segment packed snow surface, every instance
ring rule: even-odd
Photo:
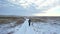
[[[60,24],[56,24],[57,23],[53,24],[53,20],[51,24],[49,20],[49,23],[37,22],[36,24],[35,22],[31,22],[31,26],[30,27],[28,21],[29,19],[26,19],[26,21],[22,25],[19,25],[14,27],[10,27],[12,25],[13,26],[14,25],[14,23],[11,24],[3,24],[3,25],[0,25],[0,34],[60,34]],[[59,22],[58,23],[59,23]],[[13,25],[12,24],[13,24]]]

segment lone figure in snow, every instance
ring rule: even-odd
[[[29,18],[28,23],[29,21],[29,25],[30,27],[31,20]]]

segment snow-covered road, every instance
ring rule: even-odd
[[[33,26],[31,22],[31,26],[27,25],[30,23],[28,23],[28,19],[26,19],[26,21],[21,25],[23,26],[19,25],[13,28],[9,28],[8,30],[8,28],[3,30],[3,28],[0,28],[0,34],[60,34],[60,25],[55,24],[51,23],[53,24],[49,23],[38,23],[40,22],[36,23],[33,23]],[[7,26],[6,25],[6,27],[7,27]],[[4,32],[3,33],[3,31],[4,31]],[[11,33],[8,33],[9,32]]]

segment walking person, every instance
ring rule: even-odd
[[[30,27],[31,20],[29,18],[28,23],[29,21],[29,25]]]

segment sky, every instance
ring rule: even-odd
[[[25,16],[60,16],[59,12],[60,14],[60,0],[0,0],[0,15],[12,15]]]

